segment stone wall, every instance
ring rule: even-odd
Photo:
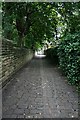
[[[15,44],[9,40],[5,39],[3,39],[2,42],[2,73],[1,72],[0,74],[2,74],[1,80],[0,78],[0,85],[2,81],[2,86],[4,86],[12,75],[18,70],[25,64],[33,58],[33,51],[25,48],[20,48],[15,46]]]

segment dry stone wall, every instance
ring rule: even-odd
[[[0,85],[2,82],[2,86],[4,86],[12,75],[18,70],[25,64],[33,58],[33,51],[25,48],[20,48],[15,46],[15,44],[9,40],[3,38],[2,43],[2,77],[1,75]]]

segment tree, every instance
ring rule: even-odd
[[[24,46],[25,42],[23,38],[30,39],[27,37],[31,37],[32,35],[33,45],[32,45],[33,47],[35,43],[39,41],[41,44],[42,39],[44,38],[44,34],[46,34],[49,39],[50,37],[51,36],[53,31],[52,32],[53,28],[50,26],[54,23],[50,21],[54,21],[53,20],[52,16],[53,17],[55,13],[55,10],[53,13],[53,9],[51,5],[52,4],[46,3],[24,3],[26,2],[22,3],[9,3],[9,5],[6,1],[6,3],[3,3],[3,26],[5,37],[7,37],[9,39],[13,39],[12,37],[13,29],[16,29],[18,33],[19,40],[18,41],[18,45],[20,46]],[[55,23],[56,19],[54,22]],[[7,23],[7,28],[6,26]]]
[[[46,3],[37,2],[31,3],[23,2],[17,3],[19,2],[14,2],[10,3],[6,2],[2,4],[3,8],[3,33],[4,37],[8,38],[9,39],[14,40],[17,44],[18,46],[22,47],[24,46],[29,47],[33,49],[36,47],[34,47],[37,41],[38,42],[39,42],[41,45],[44,40],[48,40],[48,41],[52,40],[56,41],[56,44],[59,40],[59,36],[62,37],[62,36],[67,34],[67,32],[74,33],[80,29],[79,23],[80,25],[80,18],[79,20],[80,14],[79,7],[78,3],[63,3],[65,2],[60,3],[56,3],[52,2],[50,3],[44,2]]]

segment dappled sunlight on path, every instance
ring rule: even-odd
[[[45,58],[47,56],[45,55],[35,55],[35,58]]]
[[[38,52],[35,52],[35,58],[45,58],[47,56],[43,54],[38,54]]]

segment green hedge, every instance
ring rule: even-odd
[[[67,36],[63,38],[63,39],[60,44],[58,48],[58,53],[60,64],[60,66],[63,70],[67,76],[69,81],[71,82],[69,83],[75,84],[79,84],[80,82],[80,34],[78,33],[72,34],[68,33],[70,34],[67,34]]]
[[[46,57],[50,59],[53,63],[59,63],[58,58],[57,51],[58,47],[54,47],[56,48],[50,48],[45,51]]]

